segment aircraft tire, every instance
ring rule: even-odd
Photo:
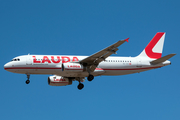
[[[30,82],[30,80],[26,80],[26,84],[29,84]]]
[[[84,88],[84,84],[80,83],[78,83],[80,84],[76,87],[80,90]]]
[[[94,76],[90,74],[87,78],[89,80],[87,81],[92,81],[94,78]]]

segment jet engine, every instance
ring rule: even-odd
[[[62,86],[71,85],[72,83],[72,79],[66,78],[61,76],[57,76],[56,75],[48,77],[48,84],[52,86]]]
[[[67,71],[72,72],[70,71],[75,72],[83,72],[83,67],[84,69],[83,65],[76,63],[63,63],[62,66],[62,71]]]

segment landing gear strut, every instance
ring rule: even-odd
[[[31,83],[30,82],[29,77],[30,79],[30,75],[27,75],[26,85],[27,84]]]
[[[80,90],[84,88],[84,84],[82,84],[80,79],[76,79],[78,82],[79,80],[79,85],[76,87]],[[88,81],[92,81],[94,78],[94,76],[90,74],[89,75],[87,78]]]

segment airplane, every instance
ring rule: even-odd
[[[139,73],[145,71],[163,67],[172,64],[168,59],[177,54],[170,54],[162,57],[162,53],[164,42],[165,36],[165,32],[158,32],[153,38],[150,42],[145,48],[138,56],[134,57],[109,57],[110,55],[115,54],[119,46],[128,41],[129,38],[121,40],[98,52],[89,56],[66,55],[24,55],[13,58],[12,60],[4,65],[4,69],[10,72],[23,74],[27,75],[26,85],[30,83],[30,74],[51,74],[53,75],[48,77],[48,84],[52,86],[62,86],[71,85],[73,81],[78,81],[79,83],[77,87],[80,91],[84,87],[83,83],[87,77],[88,82],[94,80],[94,76],[108,76],[123,75],[135,73]]]

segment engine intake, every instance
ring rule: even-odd
[[[72,80],[71,79],[60,76],[57,76],[56,75],[48,77],[48,84],[52,86],[62,86],[71,85],[72,84]]]

